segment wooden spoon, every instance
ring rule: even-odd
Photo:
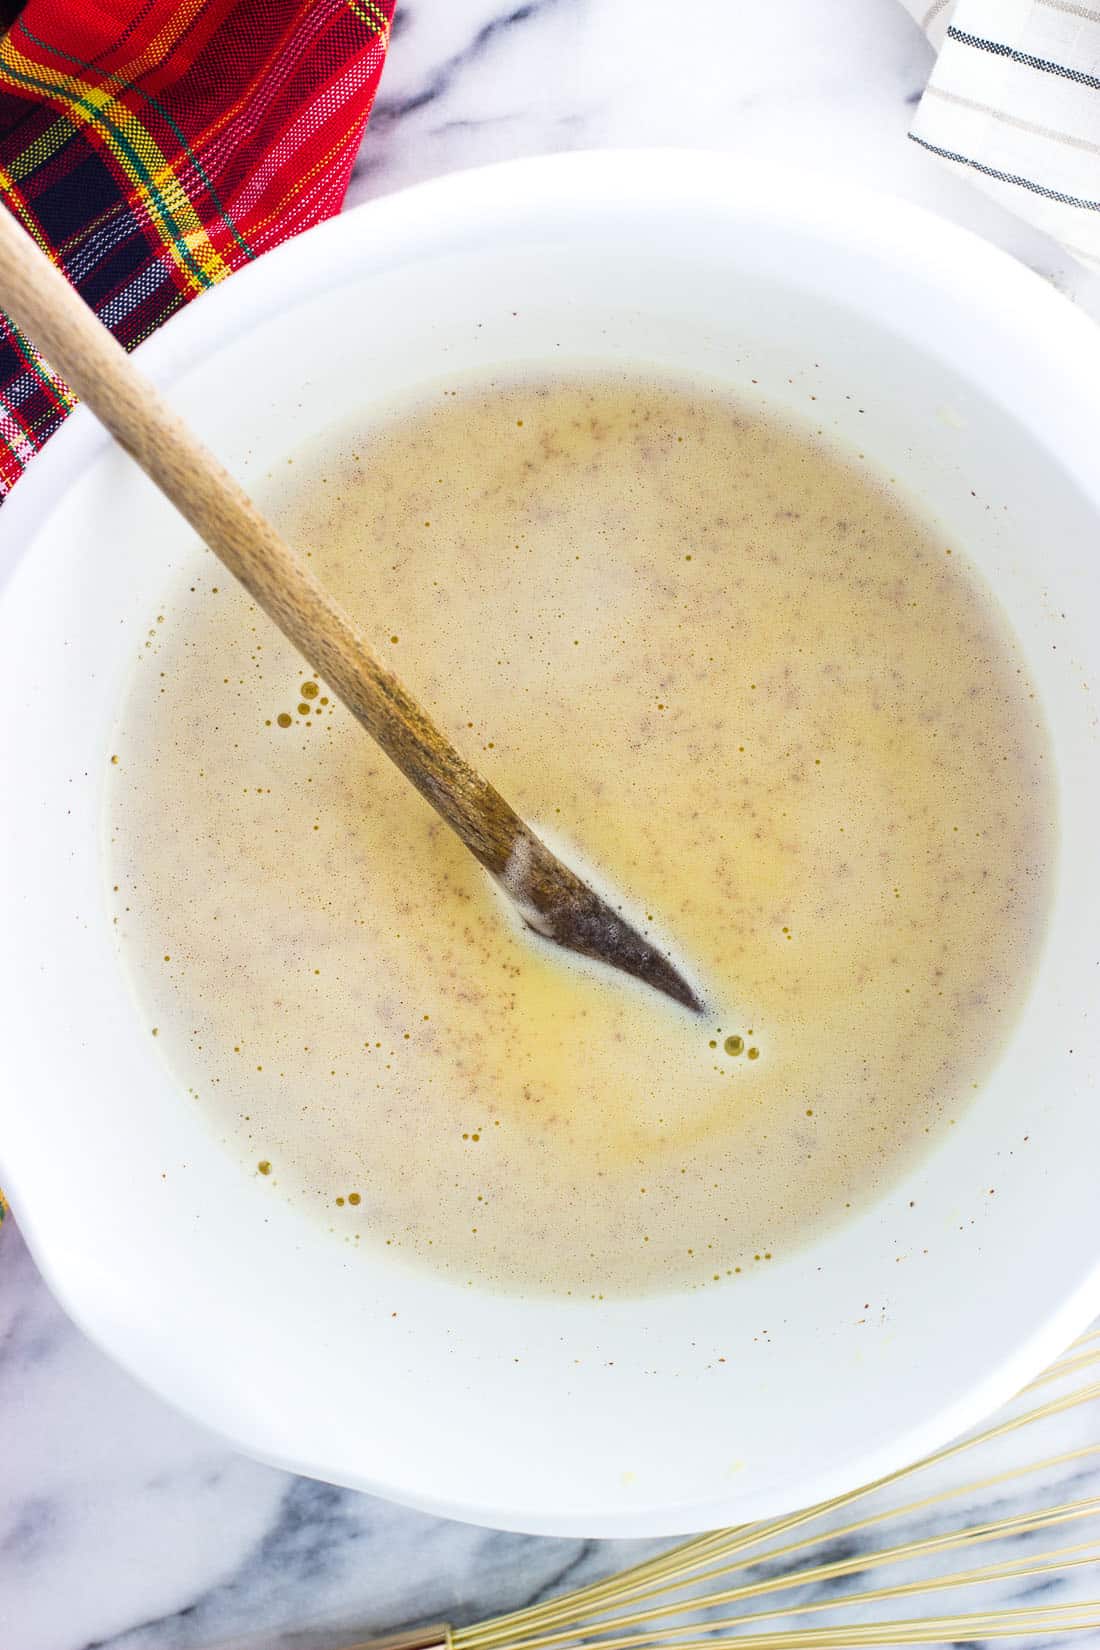
[[[473,769],[390,671],[381,666],[348,614],[333,600],[225,470],[184,425],[58,269],[7,210],[0,210],[0,305],[172,503],[498,883],[531,930],[565,948],[628,973],[698,1013],[703,1006],[686,980],[652,944],[551,852],[486,779]]]

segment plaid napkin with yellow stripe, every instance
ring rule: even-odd
[[[382,69],[395,0],[28,0],[0,41],[0,188],[6,205],[62,266],[74,284],[127,347],[135,346],[188,300],[282,240],[339,211]],[[64,384],[0,315],[0,497],[11,489],[26,463],[62,422],[73,401]]]

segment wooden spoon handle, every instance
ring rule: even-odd
[[[662,954],[546,847],[492,786],[471,767],[391,672],[382,667],[348,614],[329,595],[216,459],[198,442],[43,251],[7,210],[0,209],[0,304],[217,555],[504,890],[532,929],[562,946],[624,970],[698,1012],[701,1006],[695,992]]]
[[[216,554],[486,868],[502,876],[520,835],[528,835],[521,819],[490,784],[471,767],[390,671],[383,667],[348,614],[333,599],[209,451],[195,438],[60,272],[7,211],[0,211],[0,293],[5,309]]]

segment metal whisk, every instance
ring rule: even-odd
[[[1100,1333],[1099,1328],[1075,1343],[1047,1372],[1030,1384],[996,1422],[869,1486],[783,1517],[702,1536],[609,1578],[539,1604],[458,1629],[437,1625],[371,1642],[360,1650],[697,1650],[728,1642],[743,1650],[835,1650],[1012,1638],[1027,1640],[1100,1630],[1100,1496],[1073,1497],[1090,1459],[1100,1456],[1100,1423],[1095,1443],[1067,1448],[1069,1420],[1080,1407],[1100,1401]],[[1028,1511],[988,1517],[990,1496],[1030,1481],[1036,1484],[1036,1502]],[[967,1592],[981,1585],[1006,1602],[966,1610]],[[965,1502],[979,1496],[988,1515],[969,1521]]]

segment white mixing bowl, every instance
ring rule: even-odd
[[[609,153],[524,162],[430,183],[309,232],[201,298],[140,349],[141,363],[247,483],[332,421],[443,373],[583,361],[703,370],[747,399],[809,419],[903,482],[994,585],[1026,650],[1052,730],[1063,829],[1049,937],[1026,1010],[994,1075],[923,1164],[871,1209],[790,1259],[711,1291],[617,1302],[523,1301],[462,1288],[347,1249],[230,1159],[161,1060],[114,957],[99,840],[113,723],[157,601],[196,549],[190,534],[81,409],[31,466],[0,518],[3,876],[0,891],[0,1176],[41,1266],[65,1307],[98,1343],[168,1399],[260,1458],[435,1511],[525,1531],[618,1535],[687,1531],[773,1513],[845,1490],[943,1443],[1022,1384],[1100,1309],[1100,882],[1096,869],[1100,828],[1100,331],[1035,277],[976,239],[896,200],[800,189],[794,177],[739,178],[721,156]]]

